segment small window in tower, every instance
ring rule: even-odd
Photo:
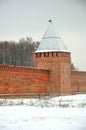
[[[41,57],[41,53],[36,53],[36,57]]]
[[[49,57],[49,53],[47,51],[45,54],[44,52],[44,57]]]
[[[56,55],[58,58],[58,53],[56,51]]]

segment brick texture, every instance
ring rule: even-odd
[[[71,83],[72,89],[72,93],[86,93],[86,72],[74,71],[72,71],[71,74]]]
[[[26,93],[34,93],[38,94],[43,93],[48,93],[49,91],[49,83],[50,71],[46,70],[29,68],[20,67],[4,66],[0,66],[0,94],[16,94],[21,93],[19,94]]]

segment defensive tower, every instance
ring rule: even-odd
[[[40,69],[40,68],[43,69],[49,69],[51,74],[50,77],[50,86],[49,90],[51,94],[56,94],[61,95],[70,94],[71,92],[71,63],[70,52],[68,52],[66,47],[62,41],[60,36],[58,35],[56,35],[53,24],[51,20],[49,20],[50,24],[42,39],[42,40],[37,50],[33,53],[33,57],[34,67],[36,67]]]

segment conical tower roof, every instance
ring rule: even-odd
[[[60,51],[66,52],[67,50],[67,49],[63,42],[62,41],[60,36],[58,35],[56,35],[54,28],[54,26],[52,22],[50,21],[49,20],[50,24],[44,35],[40,44],[37,50],[35,51],[38,52],[54,52],[57,51],[55,52]]]

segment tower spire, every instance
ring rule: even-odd
[[[61,51],[66,52],[67,50],[67,49],[63,42],[62,41],[60,36],[58,35],[56,35],[53,23],[51,19],[48,21],[50,23],[48,28],[44,34],[41,42],[36,52],[54,52]]]

